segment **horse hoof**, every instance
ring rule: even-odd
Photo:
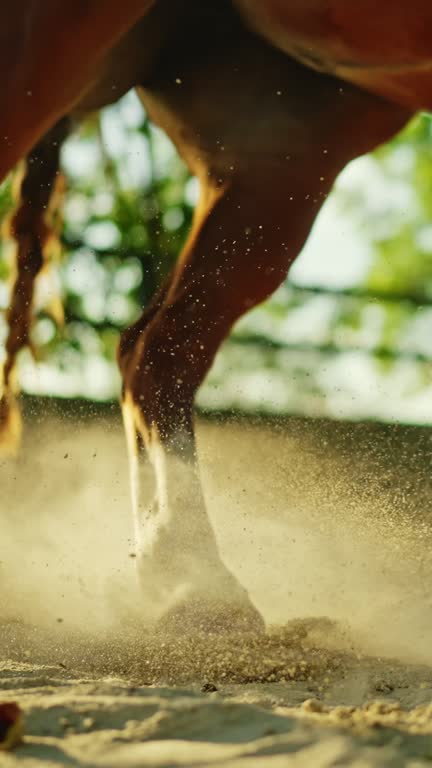
[[[201,597],[197,598],[191,598],[171,608],[159,621],[157,625],[157,630],[160,634],[182,636],[194,634],[203,635],[248,634],[261,635],[265,633],[265,623],[261,615],[249,600],[239,603],[231,603],[221,600],[217,601]]]

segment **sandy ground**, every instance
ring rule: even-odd
[[[24,454],[16,463],[1,463],[0,614],[0,700],[20,702],[26,716],[24,744],[11,753],[0,755],[0,766],[59,766],[228,766],[253,768],[287,766],[423,766],[432,762],[432,611],[430,591],[432,527],[428,510],[429,460],[423,437],[404,446],[402,433],[392,433],[368,443],[365,436],[330,427],[309,429],[298,423],[276,430],[261,426],[201,424],[198,432],[206,496],[224,557],[245,584],[271,627],[266,638],[241,637],[188,639],[156,638],[148,633],[134,577],[125,454],[120,425],[115,418],[102,423],[49,419],[28,429]]]

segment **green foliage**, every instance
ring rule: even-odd
[[[60,272],[66,319],[65,329],[58,329],[42,306],[34,332],[41,361],[66,372],[78,372],[91,360],[113,361],[120,331],[137,318],[175,262],[191,224],[194,193],[193,181],[167,139],[149,123],[135,96],[129,94],[120,104],[85,122],[64,149],[64,166],[69,182],[65,201],[64,258]],[[360,287],[349,294],[301,291],[287,282],[266,305],[253,311],[238,324],[225,357],[246,370],[287,372],[305,392],[319,393],[316,348],[324,355],[335,355],[338,349],[377,351],[376,364],[382,372],[392,372],[401,355],[408,353],[421,357],[431,351],[415,328],[427,325],[430,310],[421,307],[432,298],[432,122],[429,116],[421,115],[390,143],[375,152],[365,181],[335,190],[341,216],[351,217],[370,249],[370,266]],[[0,250],[0,307],[5,307],[10,264],[4,243]],[[11,181],[0,186],[0,221],[12,205]],[[230,369],[230,362],[216,365],[213,375],[214,388],[221,387]],[[286,361],[286,348],[297,354],[290,368]],[[425,372],[418,380],[429,384],[430,375]]]
[[[381,315],[379,346],[395,350],[394,359],[379,360],[377,364],[390,373],[398,363],[398,350],[404,349],[404,338],[411,337],[411,348],[414,353],[419,349],[413,330],[420,320],[432,298],[432,117],[423,113],[417,117],[391,142],[378,149],[373,156],[375,168],[369,184],[360,185],[349,194],[340,199],[341,210],[355,218],[359,231],[369,242],[371,250],[370,267],[363,285],[372,297],[379,297]],[[361,307],[357,306],[350,322],[360,323]],[[396,302],[386,302],[386,298],[398,297]],[[379,194],[374,190],[374,183],[378,186]],[[339,316],[337,323],[343,322],[343,317]]]
[[[410,123],[407,129],[395,139],[393,143],[382,148],[376,155],[385,178],[389,185],[395,184],[404,185],[407,191],[407,204],[401,215],[390,215],[386,225],[388,232],[387,236],[373,237],[375,248],[375,259],[367,280],[368,287],[372,290],[385,290],[389,292],[402,292],[427,301],[432,297],[432,122],[431,116],[423,115]]]
[[[7,181],[0,185],[0,233],[1,231],[1,223],[4,222],[12,206],[12,182],[10,177]],[[6,261],[6,251],[3,240],[0,238],[0,281],[4,282],[8,279],[9,270]],[[0,309],[2,305],[0,302]]]
[[[88,356],[97,355],[113,361],[120,331],[129,325],[139,316],[174,263],[190,226],[193,207],[185,195],[189,175],[173,149],[149,124],[144,112],[133,95],[129,95],[119,106],[106,111],[100,120],[93,117],[81,125],[78,134],[71,138],[65,148],[63,163],[68,182],[64,208],[63,257],[61,269],[61,280],[66,322],[64,329],[57,329],[42,310],[34,331],[40,361],[49,361],[60,369],[78,370]],[[12,202],[9,183],[0,189],[0,213],[10,210]],[[10,267],[3,253],[0,263],[0,280],[7,280]]]

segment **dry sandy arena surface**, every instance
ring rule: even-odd
[[[432,440],[429,431],[395,427],[351,426],[288,420],[278,428],[259,424],[200,422],[199,431],[200,454],[208,504],[225,559],[241,578],[271,627],[266,638],[239,637],[184,640],[151,637],[146,627],[134,579],[124,443],[117,414],[101,419],[60,418],[40,407],[26,433],[25,451],[17,462],[0,463],[0,701],[17,701],[25,712],[25,739],[14,752],[0,753],[0,768],[74,766],[121,768],[184,766],[213,766],[257,768],[347,766],[426,766],[432,763],[432,637],[430,479]]]

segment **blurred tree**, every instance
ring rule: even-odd
[[[432,116],[421,113],[393,141],[379,148],[370,159],[371,166],[369,183],[358,185],[339,198],[342,214],[354,217],[361,232],[365,233],[371,247],[370,267],[363,283],[366,294],[361,301],[364,307],[365,298],[375,299],[375,314],[379,316],[379,342],[381,346],[395,351],[395,357],[378,363],[389,371],[397,364],[398,353],[406,350],[432,357],[432,144]],[[342,307],[336,321],[357,328],[361,325],[362,316],[358,302],[354,305]],[[422,366],[419,370],[420,384],[431,383],[431,366]]]
[[[119,331],[137,318],[173,264],[191,223],[193,200],[187,196],[188,173],[168,141],[150,125],[136,97],[130,93],[119,105],[87,120],[66,144],[63,158],[68,184],[64,208],[64,258],[60,271],[60,281],[65,307],[65,328],[56,328],[52,318],[43,311],[44,300],[36,302],[41,309],[34,327],[34,334],[40,361],[49,360],[61,369],[76,369],[88,355],[100,355],[110,360],[114,358]],[[3,240],[0,256],[1,299],[3,308],[7,300],[6,285],[13,271],[13,262],[6,244]],[[11,181],[0,187],[0,216],[4,216],[12,205]],[[39,294],[49,291],[42,278],[39,284]]]
[[[120,330],[135,320],[173,264],[190,226],[197,188],[169,141],[149,123],[135,94],[128,94],[119,104],[86,121],[64,147],[63,163],[68,180],[63,241],[65,256],[58,275],[65,306],[65,328],[58,328],[44,307],[43,294],[51,291],[49,280],[40,280],[37,321],[33,330],[41,364],[75,376],[90,365],[91,373],[80,390],[99,397],[113,396],[112,363]],[[347,291],[299,287],[287,282],[271,300],[239,321],[222,359],[218,358],[213,374],[213,404],[222,407],[224,386],[234,365],[249,371],[251,377],[282,372],[296,382],[299,389],[318,395],[322,389],[322,357],[335,356],[340,349],[374,354],[382,371],[392,370],[402,356],[417,361],[432,355],[429,327],[432,310],[426,305],[432,298],[432,121],[423,114],[390,144],[381,148],[368,160],[366,170],[355,183],[336,185],[335,198],[341,216],[350,217],[370,249],[370,262],[362,284]],[[13,264],[6,242],[0,246],[0,309],[7,305],[7,286]],[[12,200],[10,181],[0,186],[0,218],[10,209]],[[69,392],[64,377],[58,386],[42,376],[38,388]],[[98,374],[112,379],[99,389],[90,386],[97,377],[95,372],[101,360],[107,362]],[[422,366],[421,383],[429,382],[430,367]],[[290,365],[284,351],[291,350]],[[26,386],[35,386],[24,376]],[[0,345],[6,331],[3,324]]]

